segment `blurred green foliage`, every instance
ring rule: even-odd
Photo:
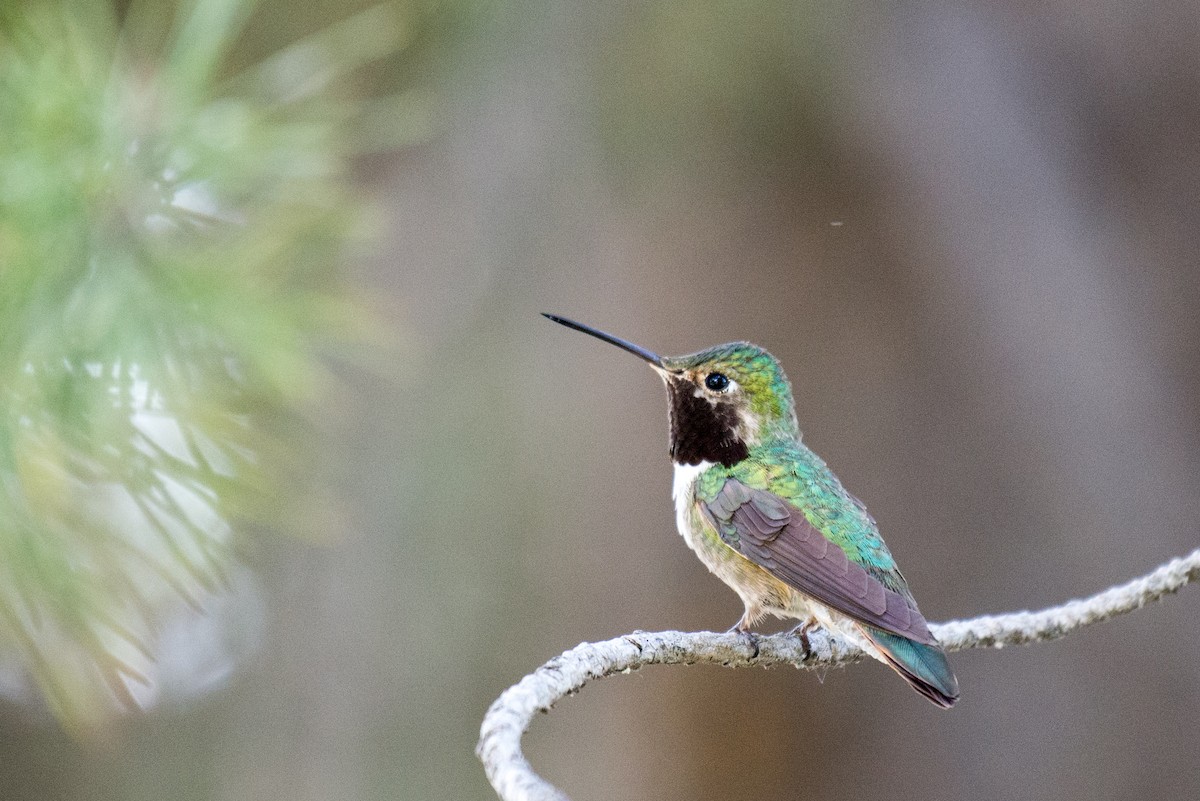
[[[363,105],[336,90],[338,78],[401,45],[407,35],[394,6],[370,8],[227,77],[220,68],[254,4],[235,0],[197,0],[167,14],[161,4],[135,4],[122,12],[99,2],[34,2],[6,5],[0,13],[0,441],[0,650],[14,654],[55,713],[70,727],[86,729],[136,701],[153,682],[156,626],[183,601],[199,609],[228,583],[241,529],[249,522],[281,526],[302,485],[296,447],[305,405],[322,387],[321,346],[368,337],[363,311],[335,267],[347,244],[362,233],[364,206],[347,189],[348,158],[357,150],[347,132]]]

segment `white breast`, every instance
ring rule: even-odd
[[[704,461],[696,465],[687,465],[675,464],[672,496],[675,504],[677,527],[681,535],[691,544],[691,531],[688,522],[690,514],[695,498],[695,483],[700,474],[713,466],[712,462]]]

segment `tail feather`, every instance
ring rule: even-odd
[[[918,692],[940,707],[949,709],[959,698],[958,682],[941,648],[936,644],[926,645],[867,626],[862,626],[862,631],[879,650],[887,663]]]

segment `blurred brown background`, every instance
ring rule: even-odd
[[[769,347],[789,370],[806,439],[874,513],[930,620],[1044,606],[1128,579],[1196,546],[1200,491],[1200,272],[1194,263],[1200,222],[1200,18],[1192,4],[878,4],[623,2],[568,3],[534,0],[497,7],[444,7],[408,69],[436,99],[438,132],[422,145],[363,162],[363,190],[383,198],[386,236],[360,273],[407,342],[393,381],[348,375],[346,396],[328,412],[345,527],[324,546],[268,541],[258,556],[267,607],[264,648],[226,689],[201,701],[125,720],[104,740],[81,744],[12,706],[0,719],[0,799],[486,799],[493,796],[472,753],[482,712],[498,693],[562,649],[638,629],[725,629],[741,612],[736,596],[705,571],[674,531],[663,388],[637,360],[540,319],[540,310],[567,314],[668,354],[744,338]],[[964,696],[953,712],[939,712],[876,663],[828,673],[661,667],[597,683],[535,723],[525,742],[532,764],[576,799],[1188,798],[1200,795],[1198,593],[1184,595],[1050,645],[954,656]],[[342,17],[340,5],[316,2],[301,12],[267,2],[248,32],[250,50],[299,26]]]

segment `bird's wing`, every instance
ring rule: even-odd
[[[711,500],[701,502],[701,509],[717,529],[723,541],[739,553],[793,588],[862,623],[922,644],[936,643],[923,617],[901,583],[897,585],[901,591],[888,587],[870,571],[848,557],[842,548],[811,524],[800,509],[770,491],[752,488],[731,476]]]

